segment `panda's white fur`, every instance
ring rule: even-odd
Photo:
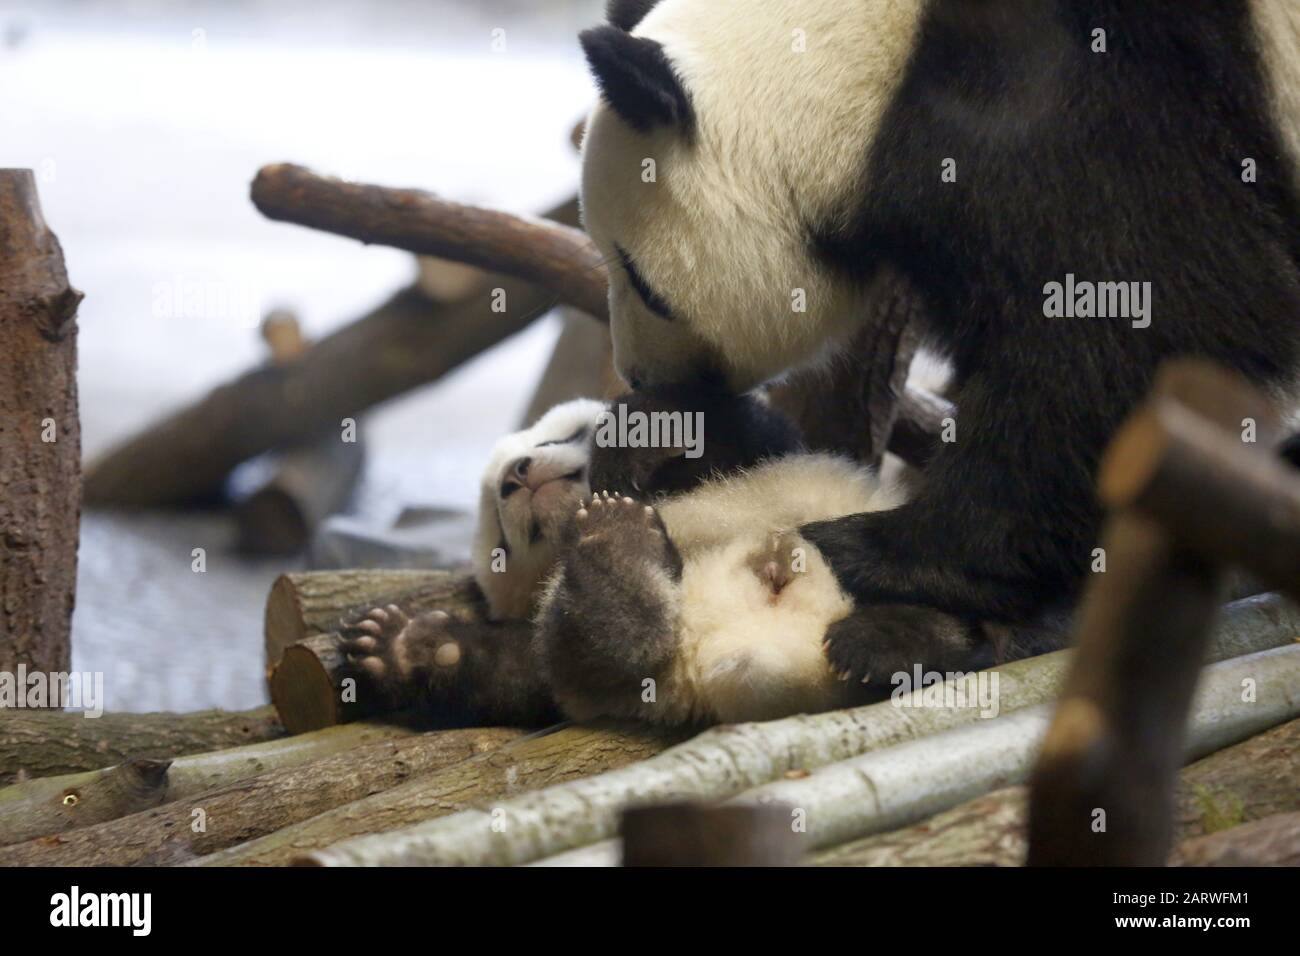
[[[871,471],[842,458],[823,454],[793,454],[705,484],[658,503],[659,514],[684,563],[680,582],[647,561],[643,580],[672,611],[680,646],[670,673],[661,678],[652,704],[627,694],[619,715],[670,724],[763,719],[797,712],[830,709],[848,701],[853,691],[832,672],[821,647],[828,626],[851,611],[852,604],[819,554],[793,531],[805,522],[897,506],[903,495],[892,486],[883,486]],[[473,557],[476,576],[497,618],[518,618],[547,611],[562,520],[572,520],[582,494],[589,493],[585,468],[589,444],[563,440],[594,425],[604,405],[580,399],[556,407],[530,428],[498,441],[482,479],[482,499]],[[526,456],[549,474],[583,474],[548,500],[518,490],[503,500],[499,491],[514,462]],[[787,563],[793,551],[801,569],[776,594],[761,573],[770,557]],[[583,720],[605,712],[584,695],[567,695],[557,688],[557,702],[572,717]],[[510,555],[493,570],[493,552],[504,534]]]
[[[881,486],[872,472],[845,459],[825,454],[797,454],[765,463],[741,475],[718,479],[664,502],[658,511],[684,562],[676,593],[680,649],[674,670],[651,704],[638,699],[623,715],[667,723],[760,720],[801,712],[825,710],[849,703],[853,691],[833,673],[822,648],[828,626],[849,614],[853,607],[819,552],[793,530],[807,522],[896,507],[902,497],[893,488]],[[786,566],[792,553],[803,560],[777,595],[759,572],[769,559]]]
[[[845,196],[855,193],[863,149],[900,84],[924,5],[918,0],[805,0],[661,0],[631,33],[658,41],[693,100],[697,125],[690,145],[670,126],[639,134],[602,101],[589,116],[583,150],[582,204],[586,229],[603,254],[617,259],[616,244],[623,248],[654,287],[671,291],[670,305],[692,321],[668,321],[649,312],[619,268],[611,268],[610,299],[616,365],[625,378],[649,385],[683,380],[702,361],[721,362],[730,385],[742,391],[817,357],[850,333],[864,301],[864,290],[825,268],[811,256],[804,224],[834,219]],[[655,182],[642,179],[646,159],[655,161]],[[796,289],[806,297],[806,311],[795,311]]]
[[[534,609],[538,582],[554,566],[558,526],[570,519],[582,495],[589,493],[586,471],[589,462],[588,431],[605,406],[593,400],[576,400],[553,407],[529,428],[504,436],[494,444],[481,480],[479,509],[472,558],[475,578],[487,599],[490,614],[495,620],[528,618]],[[511,495],[503,497],[502,490],[517,462],[530,459],[529,476]]]

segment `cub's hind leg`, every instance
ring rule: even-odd
[[[395,605],[373,608],[344,632],[344,646],[350,672],[358,681],[358,699],[382,712],[415,707],[420,715],[439,726],[497,724],[537,726],[556,721],[560,717],[538,668],[527,621],[478,622],[457,621],[441,610],[409,617]]]
[[[654,508],[629,498],[602,492],[578,510],[557,571],[538,615],[537,641],[546,676],[559,703],[574,717],[583,719],[600,714],[635,715],[652,719],[674,719],[656,709],[659,688],[672,667],[678,648],[677,624],[682,560]]]

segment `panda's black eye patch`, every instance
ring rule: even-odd
[[[653,290],[645,281],[636,268],[631,258],[624,249],[616,245],[615,249],[619,256],[621,264],[628,277],[630,284],[647,307],[657,315],[666,320],[672,321],[674,317],[666,301]]]

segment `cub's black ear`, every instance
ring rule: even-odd
[[[594,76],[605,100],[633,128],[644,134],[659,125],[675,126],[689,135],[694,126],[694,113],[688,95],[676,75],[660,44],[650,39],[634,36],[616,27],[607,25],[584,31],[579,38]]]
[[[609,22],[620,29],[631,32],[660,0],[608,0],[606,8],[606,17]]]

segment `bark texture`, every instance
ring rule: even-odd
[[[520,792],[536,790],[633,764],[655,755],[680,739],[644,728],[599,724],[584,727],[566,726],[552,733],[529,736],[476,758],[411,781],[386,792],[357,801],[206,858],[204,865],[287,865],[307,853],[347,838],[393,829],[476,806],[490,815],[493,806]]]
[[[285,731],[270,706],[243,712],[214,710],[185,713],[107,713],[95,719],[76,712],[9,710],[0,719],[0,784],[10,784],[20,776],[43,777],[114,766],[133,757],[166,760],[183,755],[218,750],[282,737]]]
[[[70,286],[59,242],[44,221],[31,170],[4,169],[0,171],[0,672],[68,672],[71,666],[70,623],[74,604],[81,490],[80,433],[76,373],[77,307],[83,295]]]
[[[415,776],[430,772],[490,750],[519,735],[518,731],[489,728],[437,732],[368,744],[307,764],[271,771],[116,820],[0,848],[0,866],[73,866],[172,865],[256,838],[339,806],[394,787]]]

